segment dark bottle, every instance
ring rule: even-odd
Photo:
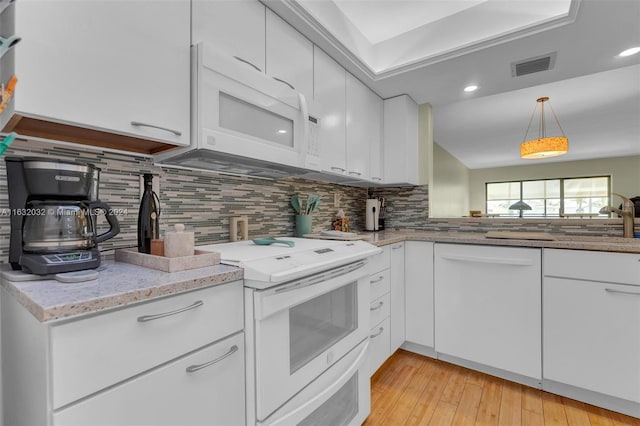
[[[137,230],[138,242],[138,252],[150,254],[151,250],[151,239],[159,239],[159,226],[160,204],[158,196],[153,190],[153,174],[143,174],[144,186],[144,190],[141,201],[139,210]]]

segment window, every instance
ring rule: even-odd
[[[610,195],[610,176],[598,176],[597,177],[575,178],[565,178],[538,180],[486,183],[486,211],[488,216],[511,217],[591,217],[598,216],[600,208],[609,205]],[[512,210],[508,207],[521,200],[529,205],[531,210]]]

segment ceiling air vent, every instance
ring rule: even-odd
[[[552,69],[554,67],[557,51],[552,53],[512,63],[511,66],[511,73],[512,77],[520,76],[535,73]]]

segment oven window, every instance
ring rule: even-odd
[[[356,372],[339,390],[324,403],[298,424],[298,426],[325,425],[340,426],[349,424],[358,413],[358,372]]]
[[[286,146],[292,148],[294,147],[293,132],[294,128],[294,124],[292,120],[229,95],[221,92],[219,94],[219,126],[224,128]]]
[[[289,309],[290,342],[290,375],[356,329],[358,325],[357,292],[357,281],[344,286]]]

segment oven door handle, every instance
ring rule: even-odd
[[[323,273],[298,280],[270,289],[254,292],[254,317],[255,321],[261,321],[275,314],[286,310],[312,299],[323,295],[339,288],[362,281],[367,277],[366,267],[368,259],[363,259]]]
[[[282,417],[269,422],[269,426],[283,426],[293,424],[297,424],[337,392],[355,373],[363,364],[368,353],[369,341],[367,338],[357,357],[333,383],[315,396]]]
[[[313,276],[291,284],[280,287],[275,289],[275,293],[278,294],[285,293],[307,287],[333,279],[347,274],[357,270],[365,266],[367,261],[361,261],[346,266],[337,270],[333,273],[331,272],[317,276]]]

